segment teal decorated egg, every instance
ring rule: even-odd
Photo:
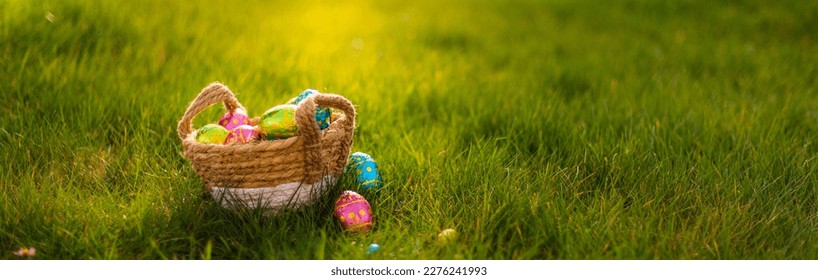
[[[329,126],[331,115],[330,108],[324,108],[317,106],[315,115],[316,121],[321,129],[325,129]],[[315,94],[320,94],[317,90],[312,89],[308,89],[303,92],[297,96],[289,100],[286,104],[291,104],[296,105],[309,96]]]
[[[295,118],[296,106],[291,104],[282,104],[274,107],[266,111],[259,120],[258,127],[261,134],[269,140],[288,138],[296,135],[298,129]]]
[[[367,190],[371,188],[377,189],[381,187],[382,183],[381,175],[380,175],[377,164],[373,158],[367,154],[361,152],[357,152],[352,154],[346,167],[345,172],[355,172],[356,178],[356,184],[363,190]]]
[[[197,133],[195,138],[197,142],[205,144],[224,144],[226,139],[230,135],[230,131],[220,125],[216,124],[208,124],[199,129]]]

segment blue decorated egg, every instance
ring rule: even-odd
[[[367,154],[360,152],[356,152],[351,155],[348,163],[345,172],[353,172],[357,175],[356,180],[356,184],[363,190],[367,190],[371,188],[379,189],[382,184],[381,174],[379,173],[377,164],[373,158]]]
[[[325,129],[329,126],[331,118],[331,113],[329,108],[324,108],[317,106],[315,115],[316,121],[321,129]],[[303,92],[297,96],[289,100],[287,104],[297,105],[298,104],[309,96],[315,94],[320,94],[317,90],[312,89],[308,89]]]

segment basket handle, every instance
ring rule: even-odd
[[[192,122],[193,118],[205,109],[218,102],[223,102],[228,111],[232,111],[236,109],[244,109],[244,107],[239,103],[234,94],[228,87],[218,82],[213,82],[202,90],[187,109],[182,119],[178,124],[177,130],[179,137],[183,140],[193,131]]]
[[[321,151],[320,135],[321,131],[315,119],[315,111],[317,106],[340,109],[345,116],[335,122],[340,123],[340,128],[347,131],[347,133],[351,133],[355,126],[356,110],[350,101],[340,95],[332,94],[314,94],[299,103],[295,115],[299,136],[304,138],[305,163],[311,168],[306,168],[307,178],[310,181],[315,181],[323,174],[323,170],[314,167],[322,166],[321,161],[322,154]]]

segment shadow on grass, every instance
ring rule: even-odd
[[[173,259],[321,259],[332,258],[335,251],[339,249],[339,245],[328,240],[346,238],[333,215],[334,202],[340,192],[346,189],[352,189],[351,176],[342,176],[338,184],[330,188],[310,205],[295,209],[286,210],[276,215],[265,216],[262,209],[242,209],[237,210],[225,209],[207,193],[203,192],[198,201],[191,205],[183,205],[173,212],[168,222],[169,230],[178,231],[173,236],[187,236],[187,239],[164,239],[162,244],[152,245],[154,253],[160,258]],[[367,196],[370,201],[378,198],[374,192]]]

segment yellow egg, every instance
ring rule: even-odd
[[[448,242],[453,240],[457,238],[457,234],[456,230],[452,228],[449,228],[442,231],[438,234],[438,240],[442,242]]]

